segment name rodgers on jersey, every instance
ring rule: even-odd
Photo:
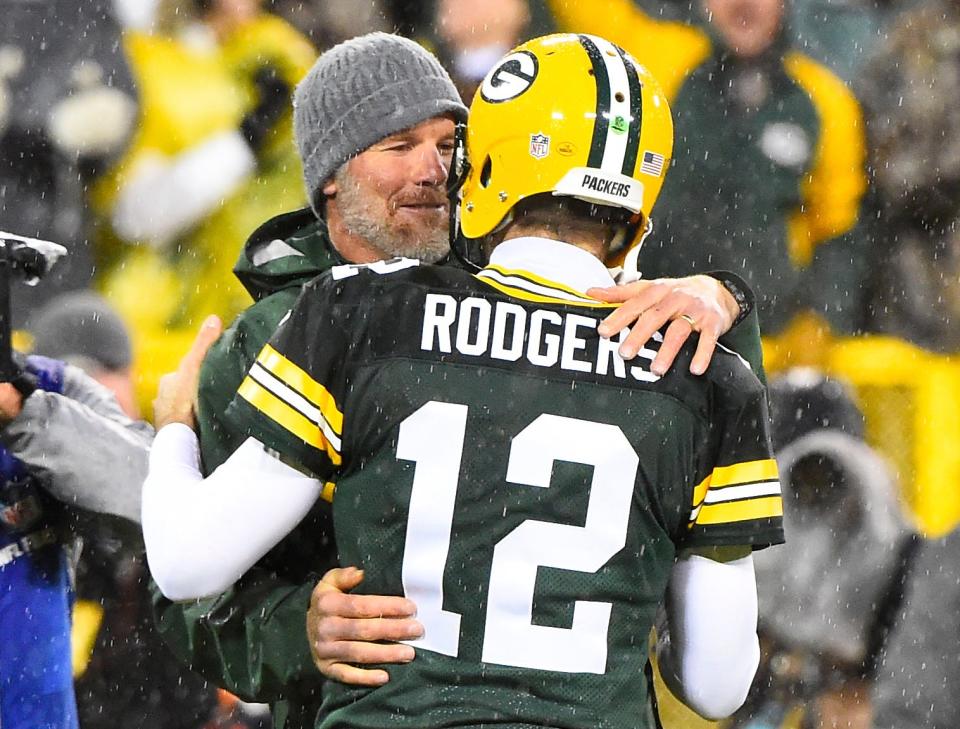
[[[575,313],[543,308],[528,309],[519,304],[507,301],[491,301],[484,298],[470,297],[459,300],[452,295],[429,293],[425,297],[420,344],[420,350],[450,354],[455,350],[461,355],[513,362],[523,359],[534,366],[601,375],[647,382],[660,380],[648,368],[656,354],[655,350],[644,348],[636,355],[643,363],[630,366],[618,353],[619,344],[626,335],[626,330],[614,339],[604,339],[595,332],[601,319]],[[662,337],[655,333],[654,338],[659,341]]]

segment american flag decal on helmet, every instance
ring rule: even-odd
[[[644,151],[640,167],[640,172],[657,177],[662,175],[665,162],[664,156],[650,151]]]

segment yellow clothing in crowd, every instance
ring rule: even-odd
[[[208,314],[215,313],[228,321],[251,302],[231,271],[245,238],[261,223],[276,214],[302,205],[305,199],[299,160],[292,142],[291,114],[287,110],[257,155],[255,168],[198,220],[170,240],[123,240],[114,228],[115,205],[125,186],[145,166],[188,153],[217,135],[237,130],[243,117],[258,102],[252,78],[260,68],[270,67],[292,88],[309,69],[317,54],[311,43],[285,22],[266,13],[238,30],[219,45],[190,42],[189,36],[174,38],[130,32],[124,40],[141,98],[140,125],[125,156],[99,183],[92,196],[101,223],[98,238],[98,285],[132,330],[141,401],[148,402],[153,395],[159,375],[173,369],[199,325]],[[215,178],[218,169],[204,171]]]

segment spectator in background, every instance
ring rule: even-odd
[[[847,83],[853,82],[870,56],[874,46],[884,39],[889,22],[906,6],[916,4],[917,0],[786,0],[785,7],[788,17],[786,29],[793,44],[809,56],[826,65]],[[664,20],[673,20],[696,24],[702,17],[699,0],[632,0],[649,14]]]
[[[800,312],[813,312],[839,331],[855,331],[861,317],[860,295],[865,256],[855,230],[866,185],[864,136],[859,105],[843,83],[825,68],[790,47],[785,29],[783,0],[702,0],[701,7],[710,21],[708,30],[678,23],[657,22],[628,0],[606,0],[604,12],[574,0],[548,0],[562,29],[599,34],[617,42],[660,78],[676,116],[676,151],[655,230],[641,251],[640,267],[647,278],[726,268],[743,274],[756,291],[762,330],[768,334],[783,333]],[[648,175],[661,176],[669,162],[652,156],[647,165]]]
[[[15,382],[0,382],[0,636],[0,723],[7,729],[23,729],[46,726],[69,729],[78,725],[71,670],[70,623],[73,594],[69,576],[69,556],[78,534],[89,525],[91,512],[112,523],[128,537],[138,534],[140,494],[152,428],[125,417],[108,391],[75,367],[43,357],[31,356],[21,365],[22,373]]]
[[[885,39],[888,26],[898,12],[916,0],[789,0],[791,34],[801,50],[827,65],[846,82],[853,83],[871,56],[875,47]]]
[[[272,0],[269,4],[270,9],[306,35],[317,48],[325,49],[354,36],[373,31],[389,31],[396,22],[388,3],[378,0],[324,0],[324,2],[305,2],[301,0]]]
[[[72,0],[0,0],[0,149],[0,230],[59,242],[67,247],[71,255],[52,272],[41,288],[17,286],[14,324],[22,327],[27,314],[56,293],[88,286],[93,274],[93,258],[88,244],[89,224],[86,189],[123,150],[133,130],[137,104],[132,78],[120,42],[120,30],[113,16],[110,0],[79,2]]]
[[[530,11],[527,0],[491,0],[481,3],[470,0],[437,0],[433,25],[438,41],[438,56],[443,64],[449,71],[462,97],[469,102],[477,88],[494,63],[524,38],[530,21]]]
[[[0,723],[18,729],[37,726],[50,726],[77,729],[78,723],[72,680],[70,644],[70,627],[72,596],[68,567],[68,537],[58,529],[62,520],[59,506],[43,491],[41,478],[32,472],[5,447],[0,452],[0,631],[4,637],[0,644]],[[26,372],[45,390],[56,391],[61,387],[56,369],[44,369],[45,362],[34,360],[26,364]],[[20,393],[7,382],[0,386],[0,409],[5,425],[12,419]]]
[[[733,726],[779,726],[791,708],[803,708],[807,726],[870,728],[869,684],[873,681],[878,653],[902,594],[902,580],[917,543],[898,503],[896,486],[888,466],[864,440],[864,417],[844,384],[807,368],[796,368],[769,382],[773,423],[772,436],[785,497],[785,524],[792,546],[755,555],[760,604],[760,631],[764,648],[761,669],[748,702],[737,714]]]
[[[867,123],[873,150],[873,170],[882,254],[875,261],[874,296],[868,313],[870,330],[899,337],[935,352],[960,353],[960,103],[960,6],[951,0],[926,0],[917,9],[907,12],[897,21],[858,86],[868,112]]]
[[[302,203],[299,163],[291,142],[290,91],[316,56],[309,42],[281,19],[261,11],[259,0],[194,0],[189,3],[166,0],[159,5],[154,34],[131,30],[124,40],[143,102],[136,136],[122,160],[98,185],[93,195],[104,226],[99,244],[99,286],[130,327],[144,393],[153,393],[160,373],[170,369],[192,334],[199,316],[212,312],[230,318],[250,301],[230,271],[241,243],[263,218]]]
[[[960,538],[960,529],[945,536],[925,542],[921,547],[911,570],[904,595],[905,603],[897,624],[890,636],[880,661],[874,693],[874,729],[954,729],[960,714],[960,694],[956,691],[960,678]]]
[[[79,291],[62,295],[51,301],[30,319],[28,326],[33,338],[32,353],[64,361],[77,367],[112,392],[124,413],[131,418],[139,418],[139,413],[134,396],[134,380],[132,368],[132,349],[128,332],[118,315],[101,296],[91,291]]]
[[[80,725],[85,729],[125,726],[149,729],[195,729],[212,714],[217,704],[215,689],[184,667],[171,654],[154,630],[142,545],[138,528],[119,529],[110,520],[85,518],[76,569],[73,627],[75,689]],[[74,292],[57,297],[31,319],[34,353],[61,360],[80,370],[112,394],[128,418],[134,418],[131,340],[120,318],[101,297],[91,292]],[[103,479],[116,469],[116,486],[132,500],[127,517],[139,523],[139,487],[143,477],[141,469],[153,434],[148,424],[125,421],[137,434],[136,441],[112,442],[120,433],[105,433],[101,454],[92,449],[87,458],[100,461],[104,472],[97,474],[81,470],[86,482],[76,482],[75,490],[102,488]],[[76,404],[56,400],[56,407],[78,410],[68,421],[62,413],[52,409],[45,420],[31,419],[24,423],[22,437],[33,439],[32,453],[45,454],[64,436],[60,429],[77,427],[80,441],[95,450],[99,444],[87,434],[89,427]],[[96,411],[118,415],[106,391],[99,390],[103,403]],[[49,436],[25,429],[35,427],[42,421],[51,429]],[[58,459],[50,468],[50,477],[68,466]],[[60,491],[59,498],[68,500],[72,494]],[[115,458],[124,458],[125,464],[117,465]],[[78,399],[73,391],[64,393]]]

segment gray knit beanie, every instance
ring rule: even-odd
[[[467,111],[448,73],[431,53],[413,41],[399,36],[381,32],[375,32],[345,41],[323,53],[296,89],[293,100],[295,137],[304,170],[305,183],[315,212],[321,216],[322,187],[346,161],[382,139],[434,117],[449,114],[458,121],[466,121]]]
[[[62,294],[53,299],[31,318],[28,327],[34,338],[33,353],[78,364],[93,362],[104,369],[112,371],[120,370],[130,366],[132,359],[130,336],[120,317],[102,297],[91,291],[76,291]]]

